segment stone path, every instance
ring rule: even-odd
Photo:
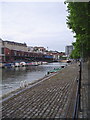
[[[46,80],[38,84],[31,88],[26,90],[14,97],[10,98],[2,103],[2,118],[67,118],[71,118],[73,113],[73,109],[75,100],[76,91],[77,87],[77,83],[76,78],[78,75],[78,73],[79,69],[78,64],[71,64],[63,69],[57,74]]]
[[[90,66],[86,65],[88,64],[86,62],[82,64],[82,73],[81,86],[81,109],[79,113],[79,118],[86,118],[84,119],[88,118],[89,120],[90,116],[90,98],[89,100],[90,93],[89,95],[90,91],[89,93],[90,89],[90,81],[89,76],[90,70],[89,72],[90,68],[88,70],[88,67],[90,67]]]

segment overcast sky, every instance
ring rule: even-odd
[[[24,42],[29,46],[42,46],[46,48],[48,47],[49,50],[65,51],[65,47],[66,45],[70,45],[73,41],[75,41],[73,37],[73,33],[67,28],[66,21],[67,12],[66,11],[66,7],[64,3],[62,2],[2,2],[1,5],[1,27],[2,25],[1,33],[0,37],[4,40],[8,40],[18,42],[24,43]]]

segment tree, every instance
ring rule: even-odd
[[[76,38],[76,42],[73,44],[75,49],[73,51],[71,55],[71,57],[77,58],[80,57],[85,57],[89,56],[90,46],[90,33],[89,35],[90,31],[89,33],[90,16],[90,11],[89,13],[90,8],[90,4],[87,2],[70,2],[68,3],[67,1],[67,10],[69,14],[67,17],[67,24],[70,29],[72,29],[72,32],[77,34],[74,37]]]

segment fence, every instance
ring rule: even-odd
[[[80,103],[81,103],[80,97],[81,99],[81,65],[82,67],[81,63],[81,61],[79,67],[80,65],[79,76],[79,77],[77,81],[78,81],[78,85],[76,95],[75,106],[74,107],[73,120],[74,120],[78,118],[78,113],[81,109],[80,105],[81,107]]]

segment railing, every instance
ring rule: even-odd
[[[79,79],[76,81],[78,81],[78,85],[76,95],[75,105],[74,107],[73,120],[74,120],[78,118],[78,114],[81,109],[80,105],[81,106],[80,104],[81,102],[80,98],[81,100],[81,61],[80,63],[79,67],[80,65],[79,75]]]

